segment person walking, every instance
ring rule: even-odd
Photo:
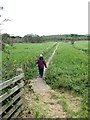
[[[38,68],[40,77],[42,78],[43,77],[44,69],[44,65],[46,69],[47,67],[47,66],[42,54],[40,54],[40,56],[36,63],[37,65],[38,63]]]

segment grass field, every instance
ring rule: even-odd
[[[14,47],[9,46],[8,48],[10,52],[10,58],[12,61],[16,61],[17,63],[22,64],[26,62],[26,61],[36,57],[36,56],[40,56],[38,55],[44,51],[46,51],[50,48],[56,43],[52,42],[54,43],[50,42],[48,43],[38,43],[40,44],[36,43],[32,44],[33,43],[17,43],[12,46]],[[4,63],[7,59],[6,58],[7,54],[3,53],[2,56],[3,61]]]
[[[72,90],[76,92],[74,93],[77,93],[83,97],[83,101],[81,106],[83,106],[81,110],[82,112],[77,113],[85,117],[87,116],[87,108],[88,92],[88,86],[89,88],[88,79],[88,55],[80,48],[88,49],[88,45],[87,42],[76,42],[74,45],[74,46],[69,43],[62,43],[64,42],[60,43],[59,44],[58,50],[57,50],[55,55],[52,60],[46,72],[46,74],[45,79],[48,84],[54,89],[59,89]],[[79,46],[77,47],[81,49],[80,50],[75,47],[75,46]],[[83,113],[85,114],[82,114]]]
[[[81,42],[83,41],[78,41],[77,43],[76,41],[74,45],[76,45],[74,46],[80,49],[84,49],[87,50],[88,48],[88,41],[85,41]]]
[[[75,116],[84,118],[88,116],[87,108],[88,98],[88,90],[89,86],[88,77],[88,55],[86,51],[88,51],[88,42],[86,41],[77,41],[79,42],[75,42],[74,45],[71,45],[71,42],[66,43],[64,42],[60,42],[57,50],[51,61],[49,66],[47,70],[46,69],[45,81],[54,89],[62,91],[62,95],[65,97],[60,98],[60,104],[62,104],[65,110],[70,117],[75,117]],[[35,61],[37,58],[41,53],[43,54],[46,61],[48,60],[55,48],[56,44],[56,42],[48,42],[44,43],[33,43],[35,44],[29,43],[17,43],[12,46],[7,46],[5,49],[6,52],[3,52],[2,55],[2,64],[3,69],[2,73],[3,77],[3,80],[6,80],[12,77],[13,76],[17,75],[16,70],[17,68],[21,66],[23,69],[25,74],[25,78],[26,80],[31,79],[37,75],[38,71],[37,72],[37,67],[35,63]],[[67,91],[72,91],[77,95],[81,96],[83,98],[81,103],[81,107],[79,111],[77,112],[76,113],[69,109],[68,102],[70,106],[71,104],[69,98],[68,99],[64,96],[66,93],[65,94],[63,93]]]
[[[12,46],[7,46],[5,49],[6,52],[3,52],[2,55],[2,61],[3,61],[2,63],[3,67],[2,65],[3,69],[2,73],[3,77],[3,80],[8,79],[15,75],[16,75],[16,68],[19,67],[23,67],[23,71],[24,69],[26,79],[29,79],[36,76],[37,72],[37,67],[35,63],[37,61],[35,61],[40,54],[43,54],[46,61],[51,54],[54,49],[56,43],[54,42],[49,42],[47,43],[33,43],[35,44],[29,43],[31,44],[27,43],[29,44],[25,43],[17,43]],[[25,65],[25,69],[24,67]]]
[[[53,58],[53,59],[46,73],[46,81],[52,85],[53,86],[57,88],[58,87],[66,87],[64,88],[68,87],[68,89],[74,89],[76,91],[80,91],[78,92],[83,93],[85,89],[84,88],[86,84],[87,86],[88,82],[88,55],[83,52],[83,51],[76,49],[71,45],[68,43],[59,43],[59,47],[54,57]],[[81,86],[83,87],[78,87]]]

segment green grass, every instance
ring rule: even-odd
[[[35,44],[31,43],[17,43],[12,46],[14,47],[10,47],[10,45],[8,48],[10,52],[10,58],[12,61],[16,61],[18,64],[22,64],[26,62],[26,61],[31,59],[35,59],[36,56],[39,56],[39,54],[53,46],[55,43],[53,42],[54,43],[50,42],[48,43],[33,43]],[[6,61],[7,61],[6,56],[8,54],[3,53],[2,56],[3,62]]]
[[[12,46],[7,46],[5,49],[5,51],[3,51],[2,56],[3,63],[2,64],[3,69],[2,73],[3,79],[4,80],[11,78],[17,74],[16,70],[18,67],[22,67],[24,71],[25,75],[25,79],[30,79],[36,76],[37,72],[36,60],[38,56],[39,57],[40,54],[43,54],[44,57],[47,62],[48,58],[51,54],[55,47],[56,42],[47,42],[45,43],[33,43],[35,44],[31,43],[17,43]]]
[[[78,48],[87,50],[88,48],[88,41],[85,41],[81,42],[83,41],[78,41],[77,43],[77,41],[73,44],[76,45],[74,46]]]
[[[61,42],[63,43],[59,43],[59,46],[49,66],[46,72],[45,80],[47,83],[48,84],[54,89],[60,89],[65,88],[63,89],[72,91],[76,92],[78,95],[82,96],[83,99],[82,104],[84,103],[84,107],[82,107],[80,114],[80,115],[84,112],[86,113],[82,115],[85,117],[87,116],[87,108],[88,92],[89,85],[88,78],[88,54],[87,54],[81,50],[75,48],[69,43],[65,43]],[[85,43],[81,42],[77,42],[80,48],[80,43],[84,45],[82,46],[87,46],[87,42]]]
[[[76,91],[81,93],[86,92],[86,87],[88,84],[88,58],[87,54],[84,54],[83,52],[76,49],[72,47],[72,45],[65,43],[60,43],[58,50],[56,52],[55,56],[54,56],[52,61],[47,71],[46,72],[46,78],[45,78],[47,82],[48,83],[52,84],[50,85],[56,88],[63,87],[70,89],[74,89]]]
[[[88,54],[89,50],[88,52],[88,46],[89,42],[87,41],[82,41],[84,42],[80,41],[77,41],[79,42],[75,42],[73,47],[76,49],[81,50],[83,52]]]
[[[80,111],[77,113],[75,113],[69,110],[68,107],[67,101],[66,101],[64,96],[60,96],[61,100],[60,102],[64,108],[65,111],[68,112],[69,116],[72,117],[76,115],[80,117],[80,116],[85,117],[87,116],[87,106],[88,88],[89,87],[88,80],[88,54],[84,53],[82,49],[88,49],[87,42],[83,42],[79,41],[81,42],[75,42],[74,46],[69,43],[65,43],[61,42],[60,41],[59,46],[46,72],[45,80],[52,88],[56,89],[60,89],[64,88],[65,90],[69,90],[74,91],[83,97],[83,101],[82,102]],[[33,43],[35,44],[29,43],[19,43],[15,44],[11,47],[12,46],[8,46],[6,49],[5,47],[6,53],[4,51],[2,55],[3,65],[3,80],[9,79],[10,78],[15,75],[16,75],[16,68],[22,66],[25,74],[25,79],[27,80],[32,78],[36,76],[37,72],[37,67],[35,63],[36,57],[38,57],[41,53],[43,54],[46,61],[47,61],[49,57],[55,48],[55,42],[49,42],[47,43]],[[38,110],[35,110],[35,114],[37,118],[40,117],[42,117],[44,112],[44,110],[42,114],[41,109],[41,107],[39,113]],[[60,99],[58,98],[60,97],[53,94],[52,95],[51,97],[54,99]],[[37,103],[39,99],[37,97],[36,99]],[[25,64],[25,68],[24,66]]]

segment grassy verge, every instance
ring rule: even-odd
[[[87,106],[86,105],[82,98],[83,97],[81,97],[73,92],[74,91],[66,91],[63,89],[58,90],[52,91],[51,99],[54,99],[58,101],[57,103],[61,105],[62,105],[63,109],[63,111],[67,113],[67,118],[87,118],[88,116]]]
[[[77,116],[81,116],[85,117],[89,114],[87,112],[88,94],[88,90],[89,86],[88,81],[88,55],[86,54],[81,50],[79,50],[75,48],[71,45],[69,44],[71,43],[59,43],[59,47],[54,56],[46,72],[46,76],[45,79],[48,84],[54,89],[62,89],[64,88],[66,92],[68,90],[76,92],[78,95],[82,96],[83,100],[82,101],[81,108],[82,108],[80,112],[77,112],[80,114]],[[61,104],[63,104],[66,102],[64,101],[65,102]],[[65,106],[67,106],[66,103]],[[72,113],[73,115],[75,114],[73,113]],[[80,47],[80,42],[79,45]],[[84,113],[86,114],[83,114]]]

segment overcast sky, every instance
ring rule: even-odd
[[[46,35],[65,34],[88,34],[88,0],[0,0],[0,6],[4,6],[4,10],[2,11],[0,10],[2,17],[0,21],[1,21],[5,18],[7,18],[11,20],[11,21],[4,23],[4,25],[2,27],[2,33],[6,33],[14,35],[18,35],[23,36],[27,34],[32,34],[30,33],[41,35]]]

